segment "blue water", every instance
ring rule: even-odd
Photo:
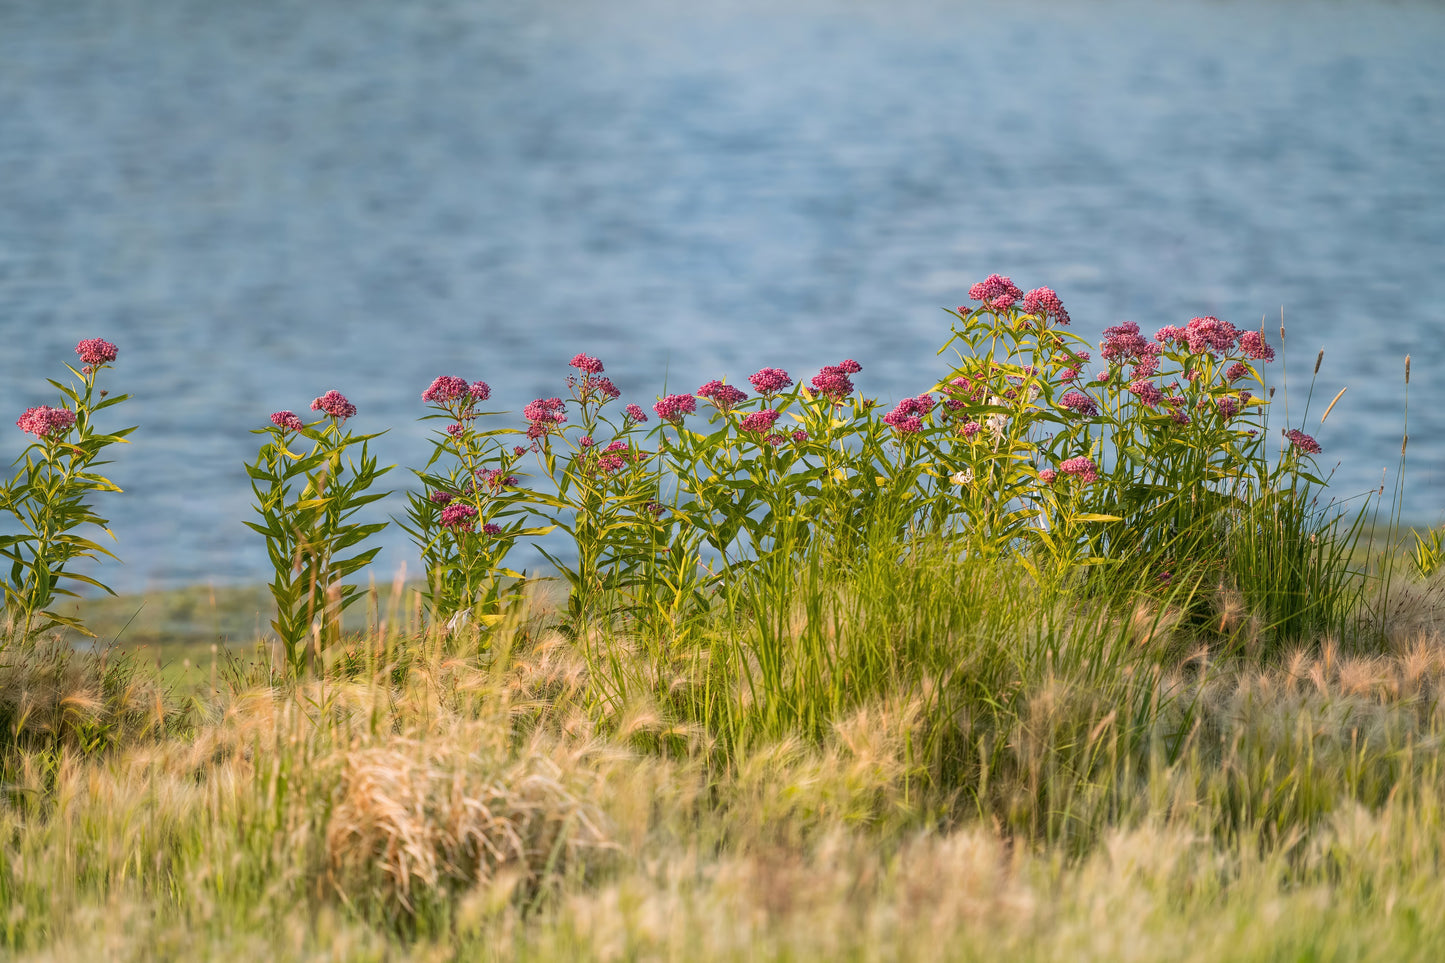
[[[385,460],[419,465],[428,450],[419,393],[440,372],[488,380],[506,408],[561,391],[566,359],[581,349],[602,357],[627,402],[776,364],[804,377],[846,356],[863,362],[862,390],[890,400],[930,385],[949,307],[990,271],[1057,289],[1084,335],[1129,319],[1148,330],[1210,312],[1242,325],[1287,326],[1291,424],[1299,424],[1316,350],[1326,348],[1306,429],[1320,438],[1339,498],[1394,481],[1402,428],[1404,354],[1413,354],[1406,515],[1436,522],[1445,508],[1445,57],[1445,6],[1433,3],[1320,2],[809,2],[682,4],[638,0],[397,3],[393,0],[5,0],[0,14],[0,413],[52,400],[45,384],[81,337],[104,336],[121,346],[111,385],[135,396],[117,417],[141,425],[112,472],[127,493],[104,499],[125,565],[103,569],[117,588],[262,579],[267,570],[241,465],[256,449],[248,430],[334,386],[359,405],[358,429],[391,428],[380,449]],[[379,561],[382,579],[410,551],[398,532]],[[19,453],[24,436],[0,427],[0,454]],[[1323,427],[1324,401],[1350,387]]]

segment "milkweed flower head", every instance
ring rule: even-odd
[[[486,382],[478,380],[471,383],[468,390],[473,401],[487,401],[491,396],[491,388]]]
[[[774,394],[792,385],[793,381],[786,371],[778,368],[766,367],[749,376],[748,380],[760,394],[769,395]]]
[[[503,530],[500,526],[494,523],[485,523],[482,528],[483,533],[489,536],[495,536],[501,534]]]
[[[1100,410],[1096,400],[1077,390],[1070,390],[1063,395],[1059,401],[1060,406],[1079,414],[1091,417],[1097,416]]]
[[[274,426],[293,431],[300,431],[304,428],[304,424],[296,414],[288,409],[271,413],[270,420]]]
[[[676,425],[680,425],[684,416],[696,412],[696,401],[692,395],[682,394],[671,394],[660,399],[653,407],[654,412],[662,419]]]
[[[1041,287],[1028,292],[1023,298],[1023,307],[1025,312],[1031,314],[1052,319],[1062,325],[1068,325],[1072,322],[1069,314],[1064,308],[1058,295],[1051,289],[1047,287]]]
[[[726,413],[737,404],[747,399],[747,394],[736,387],[715,379],[699,387],[695,393],[697,397],[703,398],[712,402],[719,411]]]
[[[421,395],[423,401],[444,405],[447,403],[469,396],[471,387],[466,380],[459,377],[444,375],[437,377]]]
[[[1290,429],[1284,433],[1293,448],[1310,455],[1320,454],[1323,450],[1316,440],[1311,436],[1297,429]]]
[[[796,443],[802,443],[808,440],[809,436],[807,430],[797,429],[792,434],[792,440]]]
[[[17,420],[16,424],[23,431],[42,439],[58,437],[67,432],[76,423],[76,413],[70,409],[40,406],[27,409]]]
[[[982,425],[976,421],[968,421],[959,427],[958,433],[968,439],[971,439],[979,433],[982,429]]]
[[[75,348],[76,353],[84,364],[90,366],[97,366],[115,361],[117,354],[117,347],[112,343],[100,338],[82,339]]]
[[[1046,468],[1039,472],[1039,479],[1045,484],[1052,484],[1057,477],[1057,473],[1055,470]]]
[[[446,528],[453,528],[471,531],[478,511],[474,506],[460,502],[452,502],[444,506],[439,523]]]
[[[319,410],[339,421],[353,417],[357,412],[357,407],[338,391],[332,389],[320,397],[314,399],[311,405],[311,410]]]
[[[768,409],[750,413],[743,418],[740,425],[741,429],[748,432],[760,434],[771,434],[772,427],[781,415],[781,411]]]
[[[1128,390],[1137,396],[1142,403],[1151,408],[1155,407],[1161,403],[1164,397],[1161,389],[1151,381],[1146,378],[1139,378],[1129,383]]]
[[[1158,354],[1163,349],[1159,343],[1151,342],[1140,335],[1138,324],[1131,322],[1125,322],[1104,329],[1104,340],[1100,346],[1102,357],[1114,364],[1132,363],[1137,364],[1144,359]]]
[[[527,434],[529,438],[535,441],[548,434],[556,427],[566,422],[565,403],[560,397],[535,399],[523,408],[523,415],[529,423]]]
[[[1232,325],[1213,316],[1194,317],[1185,328],[1184,337],[1190,351],[1196,354],[1228,353],[1232,350],[1239,333]]]
[[[836,404],[840,403],[853,392],[855,387],[848,375],[861,371],[861,366],[855,361],[848,359],[836,365],[825,366],[809,381],[816,394]]]
[[[1238,380],[1246,376],[1249,372],[1248,366],[1243,362],[1233,362],[1225,372],[1225,381],[1232,382]]]
[[[1253,330],[1239,332],[1238,339],[1239,348],[1244,352],[1246,356],[1254,360],[1273,361],[1275,357],[1275,352],[1273,348],[1268,342],[1262,332]]]
[[[434,504],[443,506],[448,504],[456,498],[455,494],[441,490],[437,490],[430,493],[428,497],[430,502]]]
[[[644,411],[636,403],[629,403],[624,410],[626,418],[633,423],[646,423],[648,419]]]
[[[928,393],[917,397],[902,399],[882,420],[900,434],[914,434],[920,432],[924,426],[922,420],[933,408],[936,402]]]
[[[983,302],[995,310],[1004,310],[1016,304],[1025,294],[1014,284],[1009,277],[991,274],[986,279],[971,286],[969,296],[971,300]]]
[[[605,369],[601,361],[597,358],[580,352],[569,361],[570,366],[590,375],[602,374]]]
[[[1058,470],[1063,473],[1076,477],[1085,484],[1093,483],[1099,479],[1098,469],[1096,464],[1089,458],[1085,456],[1078,456],[1059,463]]]

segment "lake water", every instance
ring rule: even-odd
[[[1208,313],[1275,332],[1283,307],[1296,425],[1317,349],[1326,351],[1306,429],[1319,437],[1341,498],[1393,481],[1402,427],[1404,354],[1413,353],[1406,515],[1434,523],[1445,506],[1445,4],[1357,2],[810,2],[683,4],[638,0],[397,3],[393,0],[4,0],[0,12],[0,413],[52,400],[45,385],[81,337],[104,336],[121,346],[110,384],[135,396],[117,417],[141,425],[112,471],[127,493],[103,499],[126,564],[103,569],[116,588],[259,580],[268,573],[242,468],[268,415],[337,387],[360,407],[357,429],[392,428],[380,448],[385,461],[420,465],[428,449],[419,393],[440,372],[488,380],[506,408],[559,392],[572,353],[599,354],[629,401],[778,365],[800,377],[847,356],[863,362],[860,388],[887,401],[930,385],[946,315],[990,271],[1058,290],[1084,335],[1128,319],[1148,330]],[[411,551],[397,532],[379,562],[382,580]],[[0,454],[13,458],[26,438],[4,427]],[[1321,428],[1323,404],[1346,384],[1350,390]]]

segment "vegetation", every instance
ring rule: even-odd
[[[342,426],[356,411],[335,391],[316,400],[316,424],[279,411],[251,473],[277,576],[267,595],[197,590],[87,604],[85,622],[121,643],[76,651],[35,628],[16,603],[0,658],[0,941],[17,957],[375,959],[1402,959],[1434,956],[1445,943],[1445,647],[1438,533],[1372,541],[1368,509],[1318,505],[1313,439],[1293,426],[1276,458],[1267,451],[1269,342],[1209,317],[1145,340],[1132,325],[1109,329],[1095,376],[1053,291],[1021,292],[994,276],[953,319],[953,360],[930,390],[887,411],[853,394],[854,361],[826,367],[805,387],[773,368],[752,376],[756,399],[721,381],[658,400],[651,434],[640,406],[608,420],[617,392],[595,357],[576,356],[570,398],[528,404],[526,445],[481,422],[487,385],[439,377],[424,398],[447,423],[403,522],[424,562],[426,582],[368,591],[340,579],[361,570],[374,529],[352,517],[383,470]],[[197,633],[212,641],[207,667],[179,684],[122,646]],[[524,539],[546,539],[564,595],[504,561]],[[696,397],[714,409],[698,431]]]

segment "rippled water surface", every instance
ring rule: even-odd
[[[630,401],[775,364],[804,376],[847,355],[863,362],[862,389],[889,400],[930,385],[949,307],[963,302],[969,282],[995,271],[1058,290],[1085,335],[1124,319],[1152,329],[1206,313],[1275,330],[1283,306],[1296,425],[1318,348],[1326,349],[1307,429],[1320,437],[1341,498],[1393,480],[1402,429],[1404,354],[1413,353],[1407,515],[1434,522],[1445,507],[1445,356],[1445,6],[1405,3],[841,2],[678,4],[637,0],[396,3],[392,0],[6,0],[0,17],[0,413],[51,400],[45,385],[80,337],[107,336],[122,349],[111,383],[135,396],[123,416],[141,426],[113,469],[126,494],[105,499],[126,565],[104,570],[116,587],[260,579],[266,571],[241,462],[255,452],[250,428],[335,386],[360,406],[359,429],[388,428],[384,459],[419,465],[428,450],[419,392],[440,372],[487,379],[507,408],[558,391],[573,352],[599,354]],[[400,535],[389,538],[382,575],[409,553]],[[7,459],[24,444],[18,429],[1,429]],[[1322,428],[1323,400],[1350,389]]]

